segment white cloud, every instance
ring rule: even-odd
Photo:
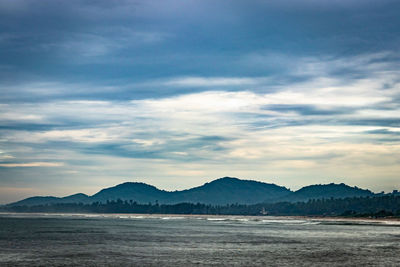
[[[399,95],[399,87],[395,85],[382,90],[383,83],[395,79],[392,72],[380,72],[370,77],[351,80],[345,84],[332,77],[322,77],[268,91],[256,90],[260,86],[267,86],[269,81],[263,78],[190,77],[171,79],[169,86],[198,86],[213,90],[154,99],[115,101],[82,100],[78,101],[56,100],[44,103],[16,103],[0,105],[0,121],[9,128],[0,129],[0,140],[3,150],[15,158],[7,158],[7,163],[0,163],[2,167],[57,167],[49,169],[68,179],[75,177],[96,177],[104,186],[135,178],[174,190],[172,183],[194,187],[200,181],[227,175],[268,181],[290,186],[301,185],[323,181],[321,176],[329,176],[328,182],[346,182],[362,186],[382,177],[388,183],[394,179],[399,168],[400,148],[398,137],[399,128],[395,125],[380,125],[378,120],[400,120],[400,108],[395,100]],[[326,111],[350,110],[350,112],[302,113],[295,106],[304,106]],[[229,92],[214,89],[222,86],[243,86],[249,90]],[[44,90],[38,94],[46,94],[46,90],[51,90],[51,83],[38,86]],[[272,106],[292,106],[296,108],[287,110],[268,108]],[[65,91],[70,85],[55,84],[56,90]],[[58,162],[64,162],[73,168],[74,173]],[[118,88],[100,88],[100,90],[118,90]],[[36,123],[44,126],[35,130]],[[186,176],[193,180],[181,181]],[[77,86],[78,90],[84,90],[84,86]],[[371,122],[362,124],[363,119]]]
[[[29,163],[0,163],[0,167],[14,168],[17,167],[59,167],[64,165],[63,163],[59,162],[31,162]]]

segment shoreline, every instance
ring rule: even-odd
[[[35,216],[44,217],[49,216],[64,217],[68,216],[75,217],[81,216],[88,217],[106,217],[111,218],[126,217],[128,216],[134,218],[167,218],[165,217],[178,218],[182,217],[185,218],[216,218],[214,219],[223,218],[231,219],[240,218],[244,219],[247,218],[255,221],[264,220],[299,220],[343,222],[349,221],[368,222],[378,222],[376,223],[387,221],[400,223],[400,217],[383,217],[379,218],[361,217],[328,216],[319,216],[277,215],[264,215],[260,216],[246,215],[226,215],[204,214],[157,214],[135,213],[88,213],[46,212],[0,212],[0,218],[2,215],[19,216],[24,217]]]

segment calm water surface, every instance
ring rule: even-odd
[[[0,266],[190,266],[195,265],[256,266],[400,266],[400,222],[342,220],[318,220],[276,217],[205,216],[135,215],[7,214],[0,214]]]

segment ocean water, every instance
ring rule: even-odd
[[[0,214],[0,266],[201,266],[205,265],[234,266],[400,266],[400,222],[392,221],[352,220],[330,220],[281,217],[202,216],[141,215],[45,214]]]

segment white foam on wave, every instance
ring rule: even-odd
[[[204,220],[212,222],[219,222],[247,224],[284,225],[307,225],[330,224],[339,224],[337,225],[345,224],[364,225],[387,226],[400,227],[400,220],[393,219],[351,218],[304,218],[294,217],[264,216],[240,216],[204,215],[184,215],[148,214],[114,214],[72,213],[7,213],[1,212],[0,216],[13,217],[51,217],[55,218],[59,217],[70,218],[91,218],[96,219],[107,218],[139,220],[155,219],[158,220],[180,220],[184,219],[191,220]]]
[[[207,217],[206,220],[209,221],[214,221],[219,222],[217,221],[224,222],[235,222],[246,223],[255,221],[255,220],[250,218],[236,217]]]
[[[100,214],[83,214],[82,217],[89,218],[103,217],[105,217]]]
[[[211,217],[205,219],[208,221],[226,221],[230,219],[226,218],[209,218]]]
[[[337,218],[339,219],[325,219],[320,221],[321,223],[338,224],[343,224],[362,225],[367,225],[396,226],[400,226],[400,222],[399,220],[381,219],[360,219],[358,218],[354,219],[348,218],[350,219],[343,219]]]
[[[129,219],[133,218],[130,216],[124,215],[121,215],[117,216],[117,218],[124,219]]]
[[[388,221],[382,221],[382,224],[389,225],[400,225],[400,221],[396,221],[398,220],[394,221],[395,220],[392,221],[386,220]]]
[[[145,219],[145,216],[131,216],[132,219]]]
[[[170,217],[161,217],[162,220],[174,220],[185,219],[185,217],[178,217],[172,216]]]
[[[291,219],[264,219],[260,221],[264,222],[262,223],[280,224],[303,224],[309,221],[305,220],[301,220]]]
[[[308,221],[302,224],[303,225],[317,225],[321,224],[321,222],[315,221]]]
[[[249,222],[250,220],[251,219],[243,218],[237,218],[233,219],[234,221],[245,222]],[[254,221],[256,220],[251,220]]]

